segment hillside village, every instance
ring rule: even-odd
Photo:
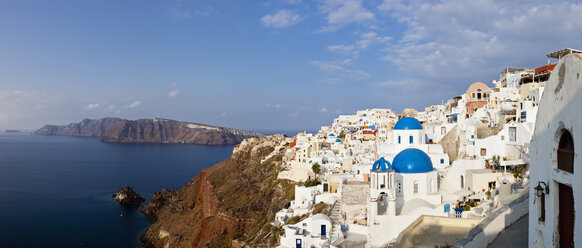
[[[282,226],[284,231],[280,238],[280,247],[445,247],[486,247],[507,227],[521,220],[529,220],[529,245],[540,244],[551,246],[553,231],[543,227],[543,236],[535,227],[541,215],[556,208],[555,203],[545,203],[544,197],[550,197],[548,187],[559,187],[544,179],[544,185],[532,180],[535,162],[531,156],[545,156],[543,151],[532,151],[532,141],[535,132],[544,93],[550,84],[552,93],[563,84],[563,70],[581,70],[563,64],[558,75],[556,69],[565,57],[579,64],[582,56],[573,54],[582,52],[574,49],[563,49],[546,55],[549,62],[535,69],[507,67],[501,70],[499,78],[490,84],[476,82],[469,85],[464,93],[447,100],[444,104],[429,106],[422,110],[406,109],[400,115],[389,109],[372,109],[358,110],[354,115],[339,115],[330,126],[324,126],[316,133],[301,133],[286,139],[282,170],[277,177],[296,182],[294,200],[289,203],[289,207],[277,212],[275,225]],[[556,106],[567,104],[575,95],[557,100]],[[539,149],[553,149],[538,145]]]

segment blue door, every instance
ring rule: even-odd
[[[321,225],[321,236],[324,237],[326,236],[326,225]]]
[[[296,248],[302,248],[302,240],[300,239],[296,239]]]

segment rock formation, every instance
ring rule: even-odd
[[[276,180],[280,170],[284,139],[284,135],[275,135],[256,139],[247,139],[235,147],[230,158],[202,171],[182,188],[176,191],[164,190],[154,193],[152,201],[139,209],[155,221],[140,238],[147,247],[221,247],[244,244],[253,247],[272,247],[277,243],[279,228],[269,224],[274,221],[274,214],[285,206],[293,197],[294,186],[285,180]]]
[[[42,128],[34,132],[34,134],[39,135],[49,135],[72,136],[96,137],[100,137],[105,134],[107,128],[113,123],[119,122],[123,120],[118,118],[104,118],[96,120],[85,119],[78,123],[73,123],[66,125],[62,126],[50,125],[46,125]]]
[[[445,153],[449,156],[449,160],[452,162],[459,158],[460,152],[460,146],[461,142],[459,136],[459,128],[456,126],[452,129],[444,136],[440,142],[444,152]]]
[[[105,142],[122,143],[180,143],[210,145],[233,144],[239,143],[246,138],[259,137],[264,136],[259,133],[228,128],[218,127],[158,118],[152,119],[129,120],[114,118],[102,118],[104,119],[92,120],[86,119],[79,123],[73,123],[68,125],[62,126],[47,125],[33,133],[39,135],[54,135],[77,136],[100,137],[101,141]]]
[[[132,188],[128,186],[119,189],[117,193],[112,195],[112,199],[113,199],[124,205],[137,205],[141,204],[141,202],[145,201],[145,199],[141,197],[138,193],[134,192]]]

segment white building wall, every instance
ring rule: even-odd
[[[573,191],[575,216],[574,223],[574,246],[582,246],[582,240],[582,206],[579,202],[582,198],[582,155],[582,117],[579,113],[582,105],[582,55],[576,54],[570,54],[562,58],[558,63],[546,86],[540,103],[535,130],[535,136],[531,145],[531,162],[530,167],[529,228],[528,243],[529,247],[555,247],[559,245],[558,219],[559,193],[558,187],[560,183],[570,185]],[[557,154],[558,142],[563,129],[569,130],[574,140],[575,151],[574,166],[574,174],[557,169]],[[540,199],[535,196],[535,188],[539,182],[545,182],[550,187],[550,193],[546,197],[546,212],[545,221],[538,221],[539,215]]]

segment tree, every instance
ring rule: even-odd
[[[338,138],[343,139],[345,137],[345,133],[344,130],[341,130],[340,135],[339,133]]]
[[[319,174],[320,172],[320,165],[318,163],[314,163],[312,166],[312,170],[315,174]]]

